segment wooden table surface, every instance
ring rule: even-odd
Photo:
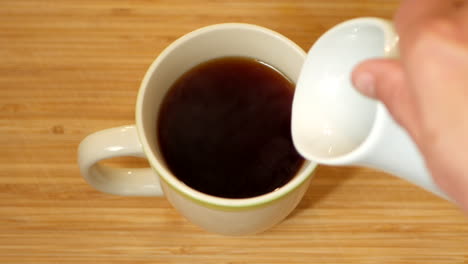
[[[397,0],[310,0],[160,1],[141,0],[131,1],[96,0],[54,1],[0,0],[0,263],[299,263],[468,263],[468,218],[454,206],[397,178],[368,169],[320,167],[305,197],[296,210],[283,222],[267,232],[253,236],[229,237],[208,233],[191,224],[172,208],[164,198],[119,197],[100,193],[86,184],[80,175],[76,161],[76,150],[80,141],[88,134],[105,128],[133,123],[135,102],[140,80],[151,62],[163,48],[180,36],[199,27],[222,22],[243,22],[259,24],[282,33],[307,50],[319,35],[338,22],[358,16],[376,16],[390,18],[398,5]],[[114,165],[145,166],[144,162],[133,158],[109,161]]]

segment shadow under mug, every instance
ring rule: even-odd
[[[280,34],[262,27],[248,24],[229,23],[209,26],[196,30],[181,37],[165,49],[150,66],[141,84],[136,105],[136,125],[113,128],[97,132],[88,136],[81,142],[78,152],[78,161],[82,175],[90,185],[103,192],[117,195],[138,196],[165,196],[178,211],[193,223],[209,231],[229,235],[242,235],[262,232],[283,220],[297,205],[302,198],[309,184],[311,175],[317,164],[306,160],[293,178],[285,185],[272,192],[257,197],[238,199],[221,198],[208,195],[191,188],[176,178],[167,167],[158,146],[156,123],[158,112],[165,95],[173,83],[184,73],[196,65],[211,59],[229,56],[251,57],[267,63],[281,72],[296,84],[306,56],[305,52],[293,42]],[[101,160],[121,156],[134,156],[147,158],[152,168],[134,169],[127,169],[107,167],[99,164]]]

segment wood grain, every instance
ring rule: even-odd
[[[76,147],[86,134],[105,128],[133,123],[135,100],[139,83],[147,67],[161,50],[178,37],[201,26],[223,22],[245,22],[259,24],[284,34],[306,49],[328,28],[346,19],[361,16],[377,16],[390,18],[398,5],[397,0],[309,0],[161,1],[139,0],[132,1],[90,0],[63,1],[1,0],[0,7],[0,263],[303,263],[468,263],[468,219],[454,206],[399,179],[369,169],[320,167],[310,188],[297,210],[281,224],[262,234],[244,237],[226,237],[204,232],[181,217],[164,198],[136,198],[111,196],[97,192],[82,180],[76,164]],[[124,159],[119,161],[132,166],[142,166],[142,161]]]

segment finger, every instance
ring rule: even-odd
[[[366,61],[357,66],[352,75],[352,80],[357,90],[365,95],[376,99],[383,102],[395,120],[403,126],[407,128],[410,133],[414,131],[413,127],[415,123],[413,104],[412,105],[410,93],[406,86],[406,82],[401,65],[397,60],[387,59],[375,59]]]
[[[459,25],[462,28],[466,30],[468,23],[468,0],[459,0],[455,2],[454,7],[455,11],[454,12],[454,17],[456,21]]]

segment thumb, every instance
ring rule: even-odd
[[[378,100],[384,103],[392,116],[401,125],[411,131],[410,125],[414,123],[412,104],[410,100],[410,94],[407,88],[405,77],[402,66],[397,60],[389,59],[372,59],[359,64],[354,70],[352,74],[352,82],[358,91],[367,96]]]

